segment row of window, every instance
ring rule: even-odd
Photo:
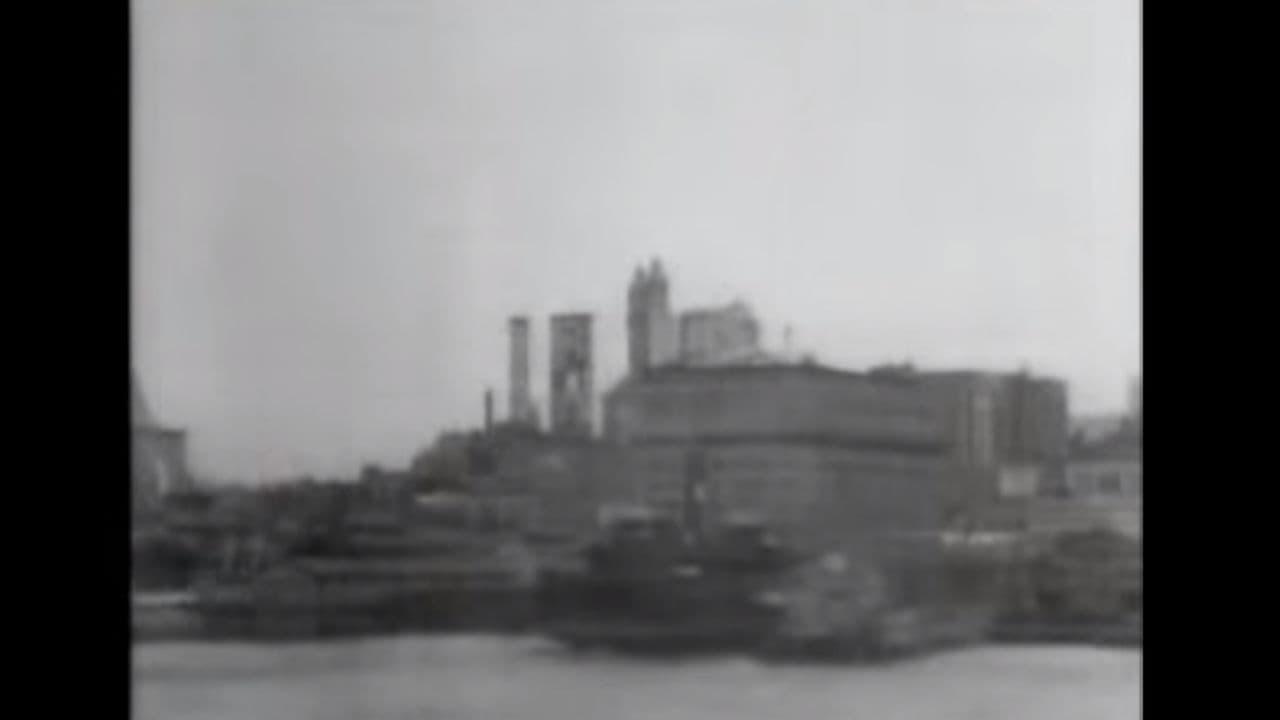
[[[812,476],[751,476],[713,481],[708,488],[710,498],[719,503],[742,503],[772,507],[809,507],[828,500],[842,498],[848,501],[861,497],[873,497],[883,500],[915,497],[918,490],[917,483],[903,482],[901,478],[881,474],[869,475],[861,476],[861,482],[850,484],[829,477],[825,479]],[[684,482],[674,478],[648,479],[640,488],[642,497],[649,502],[683,503],[686,491]]]

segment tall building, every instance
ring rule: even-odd
[[[509,319],[510,347],[509,376],[509,420],[514,423],[526,425],[536,425],[536,420],[531,393],[530,376],[530,327],[529,318],[522,316],[516,316]]]
[[[146,402],[135,372],[131,374],[131,411],[132,441],[131,454],[133,499],[135,508],[150,506],[167,493],[189,489],[192,484],[192,478],[188,468],[185,430],[161,426],[156,420]]]
[[[643,374],[652,368],[671,363],[677,356],[677,334],[676,321],[670,306],[669,283],[660,262],[655,259],[647,270],[643,266],[636,269],[628,292],[628,345],[630,374],[635,375]]]
[[[750,309],[744,303],[736,302],[725,307],[687,311],[681,314],[679,323],[680,357],[682,364],[699,366],[729,364],[748,360],[760,355],[760,324]]]
[[[606,436],[621,451],[623,483],[630,497],[616,499],[683,514],[691,492],[705,500],[698,521],[712,525],[735,516],[753,516],[771,523],[799,545],[812,548],[849,545],[899,533],[930,532],[939,527],[951,503],[945,483],[949,460],[946,422],[930,388],[916,379],[872,376],[811,365],[739,366],[709,367],[670,366],[624,380],[605,398]]]
[[[592,315],[583,313],[554,315],[551,319],[551,431],[555,435],[590,436],[593,425],[593,394]]]

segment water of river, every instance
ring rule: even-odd
[[[687,719],[886,720],[1137,720],[1140,716],[1140,651],[1065,647],[993,647],[964,650],[891,665],[868,668],[768,665],[741,658],[680,661],[644,661],[618,657],[572,655],[537,640],[475,637],[421,637],[304,645],[158,644],[134,648],[134,717],[138,720],[683,720]]]

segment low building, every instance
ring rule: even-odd
[[[1070,497],[1085,500],[1142,499],[1142,468],[1140,432],[1133,423],[1127,423],[1109,436],[1093,442],[1082,443],[1074,447],[1067,471],[1067,492]]]
[[[489,451],[492,461],[492,473],[476,480],[478,495],[502,504],[509,515],[522,514],[518,525],[533,537],[546,538],[579,539],[594,532],[599,508],[608,502],[617,483],[618,452],[611,444],[594,438],[561,436],[502,427],[490,440]]]
[[[1124,423],[1119,430],[1100,440],[1077,444],[1072,450],[1072,455],[1067,467],[1065,491],[1056,497],[1041,499],[1032,510],[1029,523],[1031,529],[1043,532],[1063,532],[1073,530],[1108,529],[1132,537],[1141,537],[1142,489],[1141,433],[1135,422]]]

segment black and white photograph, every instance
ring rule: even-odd
[[[1135,720],[1142,717],[1142,4],[1137,0],[131,0],[129,12],[129,284],[131,715],[136,720]]]

